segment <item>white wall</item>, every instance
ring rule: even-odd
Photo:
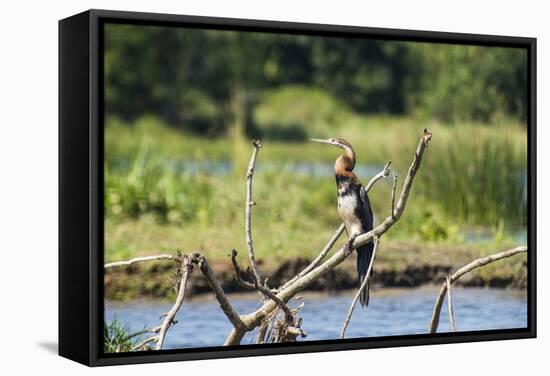
[[[354,372],[370,375],[393,374],[454,375],[466,372],[505,375],[542,374],[536,370],[548,368],[549,341],[548,302],[549,275],[542,270],[548,263],[548,236],[541,231],[538,250],[539,272],[539,340],[527,340],[300,355],[119,367],[92,370],[53,355],[57,331],[57,20],[89,8],[100,8],[217,16],[461,32],[538,37],[538,115],[539,213],[549,211],[549,179],[544,167],[550,163],[550,151],[541,147],[550,140],[548,127],[542,126],[547,122],[549,49],[548,13],[542,1],[456,1],[451,4],[441,1],[392,1],[384,0],[369,2],[333,1],[326,4],[281,0],[263,2],[194,0],[190,1],[98,1],[45,2],[4,1],[1,7],[0,108],[0,295],[0,372],[5,375],[32,371],[74,375],[94,373],[133,375],[183,372],[188,375],[217,373],[241,374],[245,368],[249,374],[307,373],[338,374]],[[550,225],[548,216],[539,215],[539,228],[544,229]]]

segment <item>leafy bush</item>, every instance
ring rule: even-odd
[[[409,76],[404,93],[407,99],[409,113],[419,114],[446,122],[467,121],[478,121],[493,123],[503,118],[514,116],[519,120],[526,121],[527,107],[527,51],[522,49],[473,46],[447,45],[413,44],[409,49],[411,64],[417,70],[416,74]]]

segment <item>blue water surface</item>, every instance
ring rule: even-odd
[[[357,306],[346,333],[346,338],[386,336],[427,333],[438,288],[423,287],[407,289],[382,289],[373,291],[368,309],[362,309]],[[453,306],[457,331],[520,328],[527,327],[527,300],[525,291],[490,288],[454,288],[453,293]],[[178,323],[169,330],[164,348],[179,348],[221,346],[232,327],[213,297],[204,297],[185,302],[177,317]],[[337,339],[352,298],[352,291],[336,295],[316,294],[303,296],[304,306],[301,311],[303,322],[302,327],[309,335],[299,341]],[[130,332],[156,326],[161,323],[159,316],[170,309],[171,303],[155,301],[137,301],[125,303],[107,301],[105,313],[107,321],[117,318]],[[251,312],[261,306],[256,295],[245,296],[237,295],[229,298],[235,309],[241,314]],[[450,332],[446,301],[441,312],[440,326],[438,332]],[[247,334],[242,343],[254,343],[255,332]],[[296,301],[290,304],[295,305],[300,302]]]

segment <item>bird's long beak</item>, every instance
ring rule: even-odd
[[[310,138],[310,141],[312,141],[320,143],[329,144],[333,144],[329,141],[331,140],[326,139],[322,139]]]

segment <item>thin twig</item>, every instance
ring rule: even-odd
[[[159,325],[159,326],[142,330],[128,335],[126,338],[126,339],[130,339],[144,334],[151,333],[158,333],[160,330],[162,326],[163,325]]]
[[[362,283],[360,287],[356,293],[348,311],[348,313],[341,329],[340,338],[343,339],[345,338],[345,332],[348,326],[350,321],[356,304],[360,296],[366,287],[369,281],[372,268],[378,247],[379,241],[379,237],[374,237],[374,243],[372,256],[367,270],[365,278]]]
[[[264,294],[267,298],[271,299],[277,303],[279,307],[283,310],[286,320],[289,325],[294,325],[294,318],[288,306],[283,302],[273,293],[268,289],[260,285],[253,275],[254,280],[253,283],[248,282],[244,280],[241,276],[241,270],[237,260],[237,251],[232,249],[231,258],[232,264],[234,269],[234,273],[236,282],[242,287],[246,289],[252,290],[256,290]]]
[[[399,200],[395,207],[394,216],[389,216],[379,225],[372,230],[357,237],[350,248],[355,249],[372,241],[374,237],[379,237],[388,231],[400,218],[405,209],[409,194],[416,174],[420,167],[423,155],[433,135],[425,129],[417,147],[403,185]],[[306,288],[326,273],[333,269],[346,259],[343,247],[328,259],[305,275],[297,279],[291,284],[277,293],[277,297],[283,302],[287,302],[298,293]],[[273,300],[269,300],[262,305],[258,310],[246,316],[247,330],[251,330],[260,325],[278,306]],[[224,343],[234,345],[239,343],[245,333],[233,330]]]
[[[176,300],[174,304],[165,317],[159,332],[158,340],[156,346],[156,350],[160,350],[164,342],[166,334],[169,328],[173,323],[173,321],[182,304],[184,300],[186,289],[189,274],[193,271],[193,265],[190,261],[188,255],[182,255],[180,259],[181,271],[182,274],[181,277]]]
[[[265,324],[259,328],[258,333],[256,339],[256,343],[259,344],[265,343],[265,340],[268,327],[268,323]]]
[[[394,212],[395,210],[395,200],[396,190],[398,175],[395,171],[393,174],[393,184],[392,188],[391,205],[391,215],[393,219],[395,216]]]
[[[274,310],[281,306],[280,302],[285,303],[312,283],[344,261],[346,257],[342,248],[326,261],[321,262],[343,231],[343,226],[341,226],[318,257],[296,278],[282,288],[268,300],[257,310],[247,315],[240,316],[231,305],[204,257],[199,253],[194,253],[190,259],[192,263],[200,266],[201,271],[215,295],[223,311],[233,325],[233,329],[225,340],[224,345],[238,345],[247,331],[250,331],[264,323],[266,318],[272,317]],[[389,230],[400,218],[404,211],[414,178],[419,168],[425,150],[432,136],[428,131],[424,130],[405,179],[401,192],[399,200],[395,206],[393,213],[374,229],[356,238],[351,248],[355,249],[379,237]],[[246,216],[247,240],[250,235],[249,254],[256,281],[260,280],[251,239],[249,215],[250,207],[253,203],[251,198],[252,186],[251,182],[257,152],[260,144],[255,142],[253,155],[247,176],[247,212]],[[105,268],[116,266],[131,265],[138,262],[167,259],[175,259],[171,254],[141,257],[127,261],[122,261],[106,264]],[[306,334],[299,328],[289,327],[289,334],[293,335],[299,333]],[[381,178],[379,177],[367,186],[369,190],[375,182]],[[152,342],[157,337],[151,337]],[[387,163],[385,170],[389,167]]]
[[[396,205],[394,212],[394,216],[389,216],[379,225],[372,230],[364,234],[359,235],[354,241],[351,248],[355,249],[372,241],[375,236],[380,237],[390,229],[400,218],[405,209],[409,194],[416,174],[420,166],[423,155],[432,136],[430,132],[425,129],[423,135],[420,139],[419,143],[415,152],[414,157],[403,185],[399,201]],[[331,257],[309,273],[300,278],[279,294],[286,296],[288,295],[292,296],[296,293],[302,290],[322,275],[345,260],[346,256],[343,247]]]
[[[173,260],[174,256],[170,254],[158,254],[160,255],[145,256],[141,257],[137,257],[129,260],[112,262],[110,263],[104,264],[104,269],[123,266],[129,266],[135,264],[149,261],[166,260]]]
[[[451,275],[450,282],[453,283],[466,274],[477,268],[502,259],[513,256],[519,253],[527,253],[527,246],[521,246],[513,249],[477,259],[459,269],[453,274]],[[442,304],[447,290],[447,282],[444,282],[437,297],[429,329],[429,333],[436,333],[438,327]]]
[[[452,300],[451,284],[451,280],[450,275],[446,275],[447,294],[448,310],[449,318],[451,326],[451,331],[454,332],[456,331],[453,309]]]
[[[206,279],[216,298],[222,310],[236,329],[243,329],[245,326],[239,315],[234,309],[227,298],[221,286],[216,278],[205,257],[196,251],[191,257],[192,262],[198,264],[203,275]]]
[[[153,336],[144,340],[138,344],[136,346],[132,347],[131,351],[136,351],[142,348],[147,344],[151,342],[157,341],[160,338],[157,336]]]
[[[260,141],[254,139],[252,142],[254,149],[248,166],[246,178],[246,192],[245,215],[245,225],[246,239],[251,267],[255,276],[256,280],[261,282],[260,274],[256,260],[254,250],[251,229],[251,209],[255,204],[252,197],[252,187],[254,171],[258,152],[262,145]]]
[[[287,287],[291,284],[297,279],[305,275],[318,266],[326,256],[336,242],[344,231],[346,226],[342,223],[322,250],[316,258],[303,270],[297,275],[285,283],[280,289],[283,289]]]
[[[382,171],[381,171],[372,178],[371,179],[365,188],[365,192],[366,190],[367,194],[377,181],[383,178],[387,177],[390,171],[389,167],[393,161],[389,161],[384,167]]]

